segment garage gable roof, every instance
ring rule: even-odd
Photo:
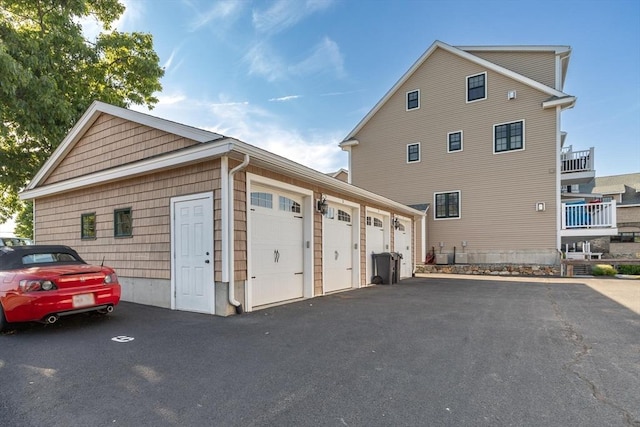
[[[26,189],[20,193],[20,198],[27,200],[104,184],[172,168],[179,167],[225,156],[236,158],[249,155],[250,163],[300,180],[317,184],[326,189],[379,204],[386,207],[393,207],[396,211],[412,216],[424,216],[423,212],[347,183],[278,155],[244,142],[214,133],[183,125],[163,119],[106,104],[99,102],[92,105],[56,151],[39,172]],[[62,146],[71,146],[102,112],[133,120],[143,124],[201,142],[201,144],[88,174],[47,185],[37,186],[71,149]]]
[[[361,121],[356,126],[347,136],[339,146],[346,146],[366,124],[397,91],[421,66],[437,49],[441,49],[482,66],[487,69],[498,73],[527,85],[549,95],[550,100],[563,100],[558,105],[570,107],[575,103],[576,98],[523,75],[491,62],[465,51],[464,49],[483,50],[491,49],[491,47],[479,48],[481,47],[464,47],[460,48],[451,46],[443,42],[436,40],[427,50],[396,83]],[[566,54],[567,47],[561,46],[557,47],[553,46],[537,46],[523,47],[513,46],[511,50],[526,50],[530,49],[545,50],[550,50],[554,51],[558,54]],[[555,107],[556,103],[552,104],[548,102],[542,105],[544,108]],[[503,51],[510,47],[499,47]]]
[[[46,179],[69,153],[94,123],[102,113],[104,113],[180,136],[202,143],[208,142],[224,138],[225,137],[216,133],[196,128],[156,117],[143,113],[119,107],[99,101],[94,101],[74,126],[27,186],[25,190],[30,190],[43,183]]]

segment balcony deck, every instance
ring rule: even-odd
[[[562,185],[572,185],[586,183],[593,179],[595,176],[594,159],[594,149],[593,147],[588,150],[573,151],[571,147],[567,147],[561,154],[561,177]]]
[[[597,202],[593,203],[575,202],[562,203],[562,214],[561,237],[575,237],[585,238],[617,235],[618,233],[616,218],[616,201],[609,202]]]

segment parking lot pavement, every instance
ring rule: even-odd
[[[108,317],[77,316],[49,326],[27,325],[0,336],[0,426],[68,426],[105,425],[122,426],[205,425],[246,426],[281,425],[312,426],[636,426],[640,425],[640,315],[583,283],[560,280],[475,280],[449,276],[407,279],[394,286],[378,286],[307,300],[229,318],[223,318],[123,303]]]

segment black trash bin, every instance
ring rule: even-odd
[[[391,255],[391,261],[393,269],[392,282],[394,284],[398,283],[400,276],[400,268],[401,264],[402,254],[401,254],[397,252],[392,252]]]
[[[400,254],[393,252],[384,252],[382,253],[372,254],[374,270],[374,275],[372,279],[372,284],[394,284],[398,282],[400,258]]]

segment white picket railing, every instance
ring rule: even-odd
[[[562,229],[597,228],[612,228],[617,226],[616,219],[616,200],[609,202],[583,203],[562,203]]]
[[[594,170],[594,149],[593,147],[588,150],[572,151],[571,149],[562,151],[561,156],[561,172],[566,173],[588,171]]]

